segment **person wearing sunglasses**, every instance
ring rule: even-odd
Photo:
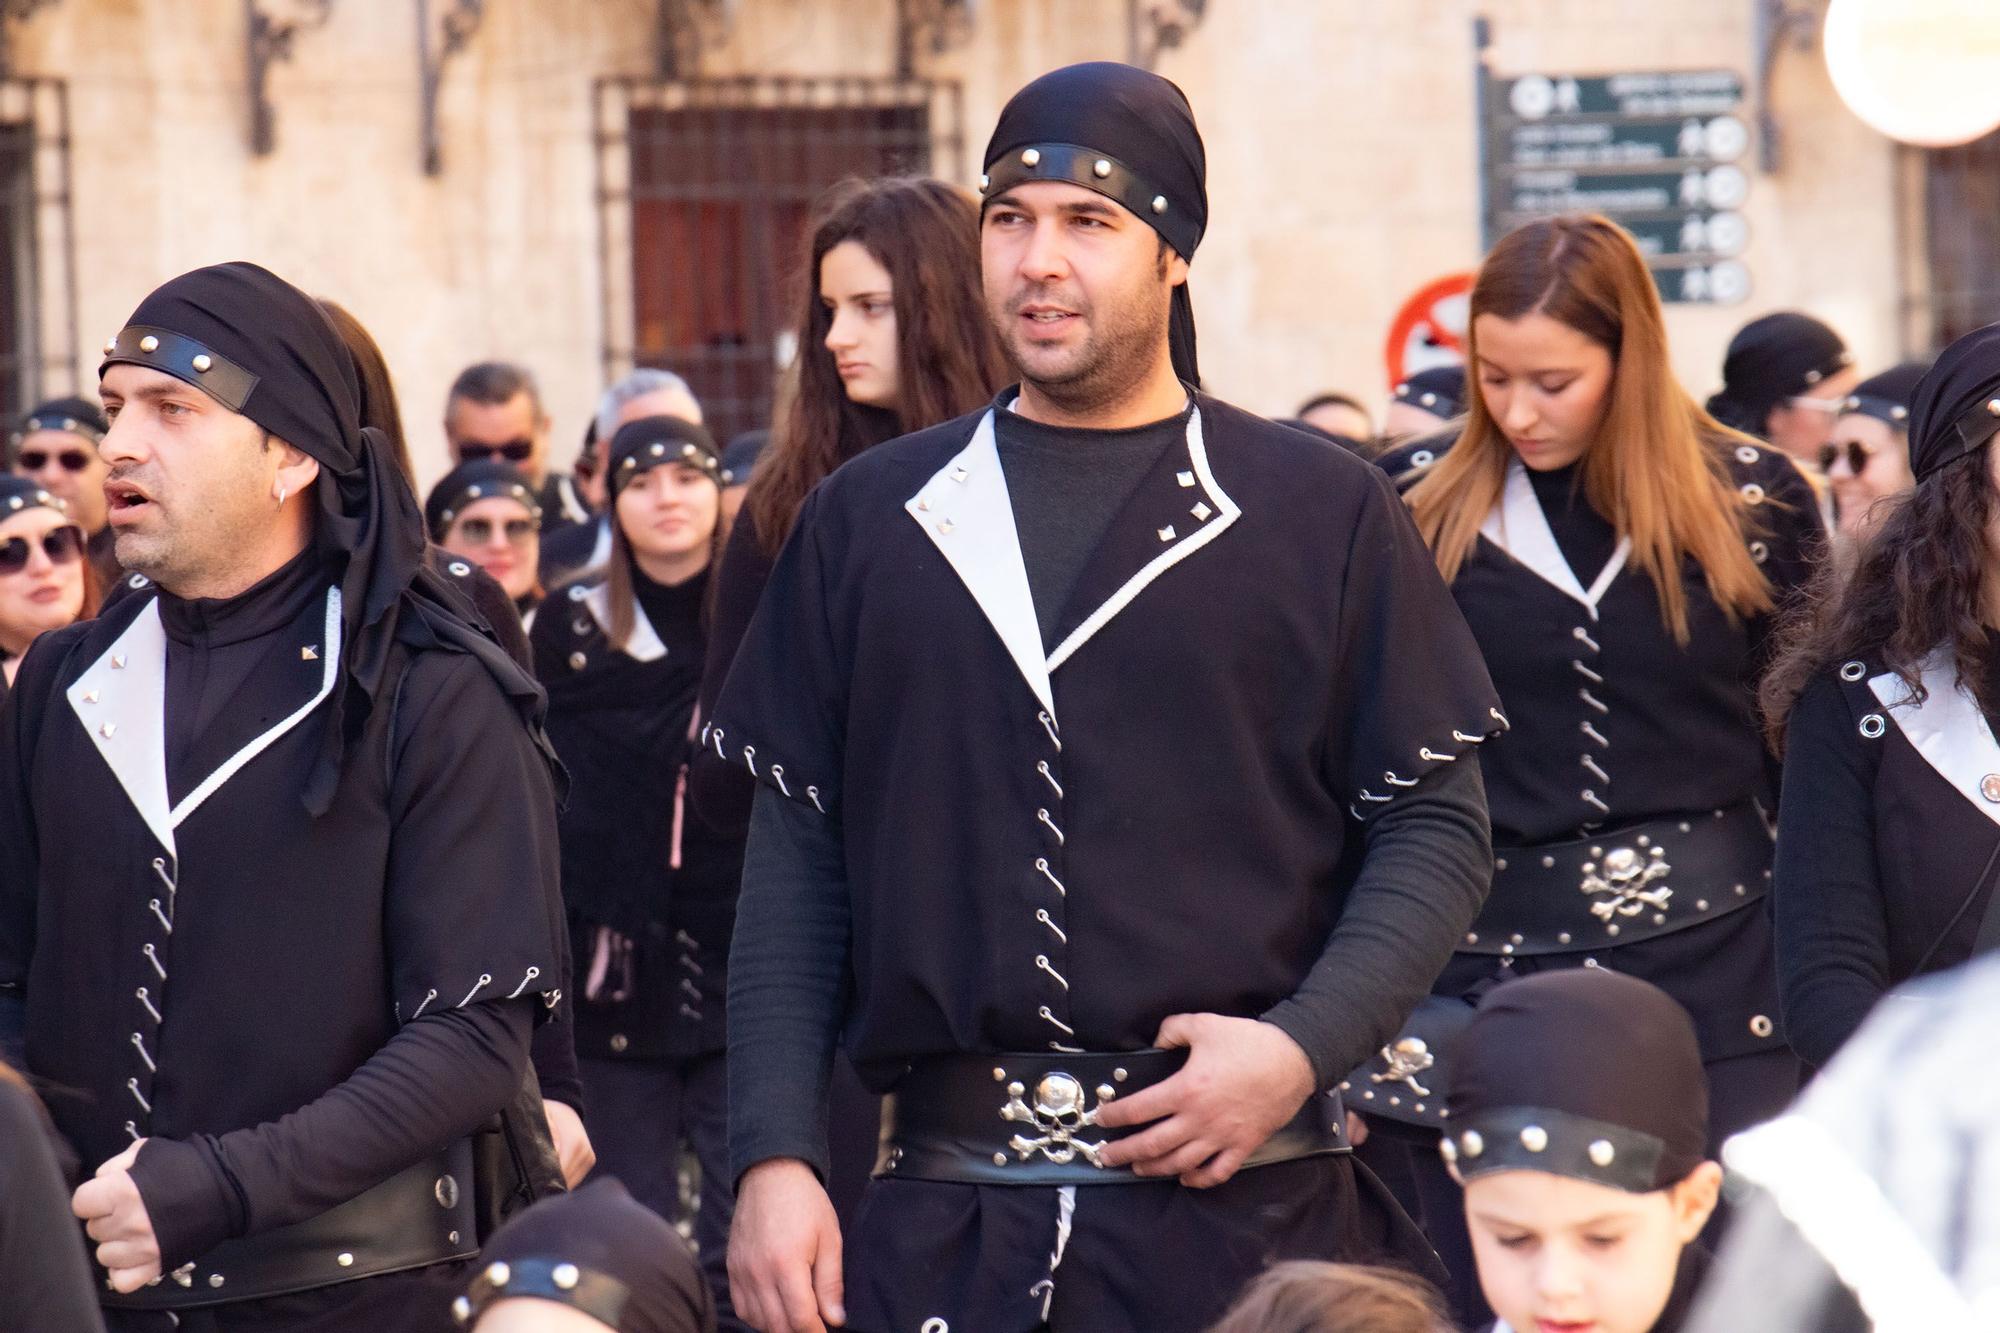
[[[1852,356],[1839,334],[1820,320],[1799,312],[1785,311],[1765,315],[1746,324],[1729,342],[1723,368],[1724,385],[1706,404],[1708,412],[1728,427],[1764,439],[1808,470],[1816,464],[1820,447],[1830,438],[1834,421],[1859,378]]]
[[[448,393],[443,425],[452,462],[499,461],[514,466],[527,478],[541,509],[543,531],[551,532],[588,521],[593,514],[572,476],[547,470],[550,424],[534,376],[524,367],[504,361],[474,363],[457,376]]]
[[[5,696],[29,647],[43,634],[95,614],[100,586],[84,555],[85,535],[68,513],[64,501],[34,481],[16,476],[0,476],[0,563],[0,698]]]
[[[445,551],[479,566],[501,586],[524,620],[531,616],[543,593],[538,576],[541,507],[525,474],[508,462],[479,459],[459,464],[432,489],[425,505],[425,518],[433,540]]]
[[[1830,440],[1820,447],[1817,461],[1833,492],[1839,542],[1849,545],[1859,540],[1881,517],[1878,501],[1905,492],[1913,483],[1908,456],[1908,423],[1910,402],[1927,363],[1904,363],[1861,382],[1841,403]]]
[[[116,560],[103,487],[108,468],[98,455],[98,445],[109,426],[97,404],[70,396],[44,402],[23,418],[11,438],[13,470],[66,504],[69,517],[86,534],[89,558],[101,587],[113,587],[122,572]]]

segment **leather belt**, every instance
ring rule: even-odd
[[[912,1065],[883,1102],[876,1176],[991,1185],[1059,1186],[1159,1182],[1159,1177],[1140,1177],[1127,1168],[1098,1165],[1103,1146],[1147,1128],[1105,1129],[1095,1124],[1103,1104],[1166,1080],[1186,1062],[1186,1050],[1152,1050],[1117,1053],[1061,1054],[976,1054],[934,1058]],[[1312,1097],[1295,1117],[1245,1161],[1244,1169],[1316,1155],[1349,1151],[1342,1103],[1337,1093]]]
[[[1580,951],[1633,943],[1701,924],[1762,900],[1768,891],[1773,839],[1762,812],[1753,800],[1717,811],[1666,818],[1596,832],[1585,839],[1523,847],[1497,847],[1492,891],[1479,915],[1455,949],[1461,953],[1510,956]]]
[[[472,1142],[465,1138],[438,1155],[413,1165],[349,1201],[302,1222],[223,1242],[193,1262],[133,1293],[100,1292],[102,1304],[121,1309],[180,1310],[284,1295],[472,1256],[477,1253]]]

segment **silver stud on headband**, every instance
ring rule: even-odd
[[[1524,1147],[1531,1153],[1541,1153],[1547,1148],[1549,1140],[1546,1130],[1536,1124],[1523,1127],[1520,1133],[1520,1139]]]
[[[1021,153],[1021,160],[1024,165],[1030,168],[1037,167],[1041,159],[1041,154],[1038,149],[1028,148]]]
[[[551,1270],[551,1280],[556,1287],[565,1291],[575,1289],[580,1279],[580,1271],[576,1265],[571,1263],[560,1263]]]
[[[1615,1147],[1609,1140],[1598,1139],[1593,1141],[1588,1145],[1587,1154],[1592,1163],[1601,1168],[1609,1168],[1615,1159]]]
[[[490,1284],[496,1287],[504,1287],[509,1281],[511,1277],[511,1269],[505,1261],[495,1261],[486,1268],[484,1275]]]
[[[663,443],[656,442],[650,446],[650,454],[656,457],[663,456],[665,451]]]
[[[2000,417],[2000,398],[1996,398],[1988,401],[1986,405],[1986,409],[1991,416]]]
[[[1156,195],[1151,202],[1152,211],[1157,215],[1166,213],[1168,208],[1168,202],[1164,195]]]
[[[1901,421],[1907,418],[1908,414],[1908,410],[1899,404],[1891,407],[1891,416],[1893,420]]]
[[[204,373],[210,370],[213,364],[212,358],[205,353],[194,356],[191,363],[194,369],[199,373]]]
[[[1460,1137],[1459,1144],[1461,1153],[1466,1157],[1475,1158],[1482,1154],[1484,1147],[1483,1138],[1477,1130],[1467,1130]]]
[[[475,485],[468,489],[467,494],[469,498],[477,499],[482,497],[483,493],[483,487]]]
[[[1108,177],[1111,171],[1111,163],[1106,159],[1099,158],[1093,163],[1093,174],[1100,179]]]
[[[159,346],[159,340],[154,335],[146,335],[140,340],[139,347],[142,352],[150,353],[156,351]]]
[[[1824,376],[1822,371],[1815,369],[1806,372],[1805,377],[1806,384],[1810,385],[1817,384]]]
[[[112,355],[116,351],[117,341],[115,336],[106,340],[103,351],[106,356]]]
[[[691,443],[683,443],[681,451],[682,456],[686,458],[693,458],[698,453],[696,446]]]
[[[983,191],[990,188],[990,176],[982,172],[979,180],[980,188]]]
[[[472,1306],[469,1298],[461,1295],[454,1299],[451,1309],[454,1320],[461,1325],[468,1324],[472,1314]]]

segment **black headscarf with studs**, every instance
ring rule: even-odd
[[[1919,484],[1946,466],[1987,446],[2000,428],[2000,322],[1969,332],[1948,346],[1918,384],[1912,399],[1909,426],[1910,465]]]
[[[119,362],[143,366],[181,378],[320,463],[314,543],[341,590],[343,687],[333,694],[319,760],[303,789],[306,808],[317,817],[330,807],[347,747],[387,687],[391,644],[465,652],[477,658],[520,712],[553,768],[555,761],[540,727],[546,699],[539,685],[467,613],[467,602],[425,560],[425,527],[416,499],[383,432],[361,426],[359,377],[351,354],[314,299],[256,264],[233,262],[195,270],[172,279],[147,296],[107,347],[99,371]]]
[[[1183,259],[1191,261],[1206,229],[1205,150],[1187,98],[1177,86],[1157,74],[1115,62],[1091,62],[1068,66],[1041,76],[1017,92],[1001,113],[985,152],[982,197],[990,201],[1017,185],[1040,180],[1055,180],[1088,188],[1113,200],[1155,229]],[[1168,336],[1176,375],[1190,385],[1199,385],[1195,323],[1187,283],[1174,288]]]

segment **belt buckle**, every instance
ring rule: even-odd
[[[1583,862],[1580,891],[1598,900],[1591,902],[1590,913],[1606,924],[1609,933],[1617,934],[1616,918],[1631,918],[1650,908],[1656,913],[1656,923],[1662,923],[1673,891],[1663,884],[1656,888],[1648,887],[1670,875],[1672,867],[1665,860],[1665,849],[1642,836],[1638,841],[1645,851],[1629,846],[1613,847],[1598,860]]]
[[[1082,1081],[1065,1071],[1057,1070],[1044,1074],[1036,1084],[1032,1103],[1026,1101],[1027,1087],[1018,1080],[1006,1083],[1007,1100],[997,1113],[1003,1121],[1025,1125],[1039,1135],[1030,1138],[1028,1132],[1013,1134],[1008,1144],[1023,1162],[1038,1154],[1055,1165],[1068,1165],[1080,1157],[1092,1167],[1107,1169],[1100,1156],[1108,1141],[1087,1142],[1078,1137],[1079,1132],[1097,1124],[1100,1110],[1118,1094],[1111,1084],[1101,1084],[1096,1088],[1097,1105],[1091,1106]],[[1004,1154],[996,1154],[997,1159],[1004,1161]]]

